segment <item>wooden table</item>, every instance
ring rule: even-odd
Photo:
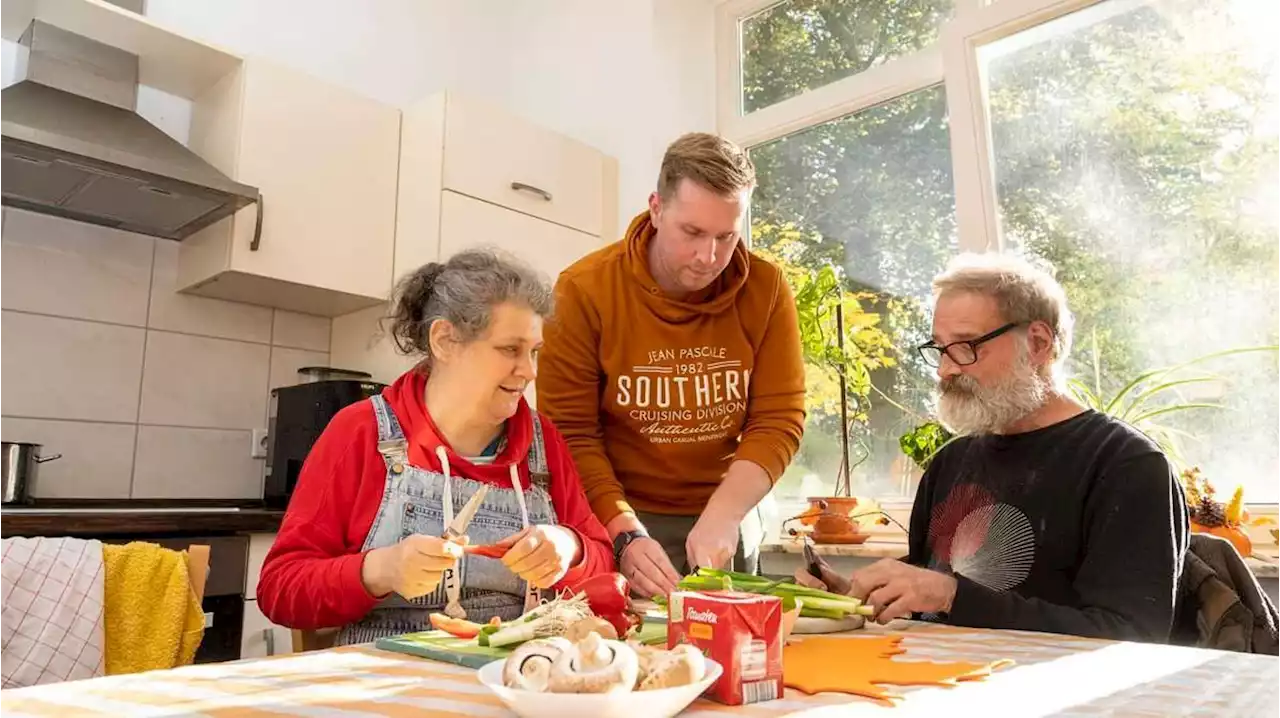
[[[832,694],[808,696],[789,689],[782,700],[731,709],[700,698],[682,716],[709,716],[733,713],[764,718],[783,715],[896,716],[934,715],[1089,716],[1171,715],[1276,716],[1279,705],[1276,658],[1142,644],[1109,642],[1026,632],[972,630],[900,621],[886,628],[873,627],[865,630],[902,632],[908,658],[977,661],[1012,658],[1018,664],[985,680],[949,688],[898,689],[906,697],[897,707],[882,707],[861,698]],[[349,648],[3,691],[0,700],[4,718],[140,716],[144,717],[273,718],[300,716],[339,716],[353,718],[481,715],[510,716],[495,696],[475,679],[475,671],[363,647]],[[855,641],[861,631],[843,635]]]

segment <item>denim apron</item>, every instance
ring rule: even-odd
[[[437,448],[443,472],[434,472],[407,464],[407,442],[395,414],[381,395],[370,397],[378,424],[378,448],[388,468],[382,499],[362,551],[394,545],[413,533],[440,537],[445,527],[480,487],[480,482],[451,476],[445,448]],[[410,600],[393,593],[382,600],[362,619],[341,629],[336,645],[370,642],[383,637],[429,629],[429,613],[442,612],[453,602],[451,614],[460,606],[469,620],[485,622],[495,615],[504,620],[517,619],[537,597],[537,592],[496,559],[466,555],[445,575],[435,592]],[[517,464],[510,465],[512,488],[491,486],[467,531],[471,544],[491,544],[521,530],[526,525],[557,523],[548,490],[549,476],[541,423],[532,411],[533,439],[526,460],[532,485],[521,490]]]

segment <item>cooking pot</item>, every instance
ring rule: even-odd
[[[3,505],[30,503],[30,495],[35,483],[38,464],[59,459],[62,454],[40,457],[42,445],[28,442],[6,442],[2,443],[3,463]]]

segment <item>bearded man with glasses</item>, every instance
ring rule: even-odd
[[[913,505],[907,561],[886,559],[859,570],[846,579],[824,568],[821,582],[799,570],[798,581],[856,595],[876,608],[879,622],[910,616],[965,626],[1028,630],[1125,640],[1168,641],[1174,618],[1176,594],[1188,542],[1188,521],[1181,488],[1167,458],[1150,439],[1127,424],[1080,405],[1064,388],[1063,365],[1070,349],[1073,320],[1062,288],[1048,273],[1016,257],[992,253],[961,256],[934,281],[935,308],[932,340],[918,348],[921,357],[938,371],[940,420],[961,436],[938,453],[923,476]]]

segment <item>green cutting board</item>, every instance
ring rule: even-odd
[[[504,647],[500,648],[480,646],[475,639],[460,639],[438,630],[433,630],[394,636],[380,639],[374,644],[378,649],[416,656],[477,669],[491,662],[508,657],[515,647]],[[667,638],[667,625],[663,623],[644,623],[634,638],[647,645],[665,645]]]

